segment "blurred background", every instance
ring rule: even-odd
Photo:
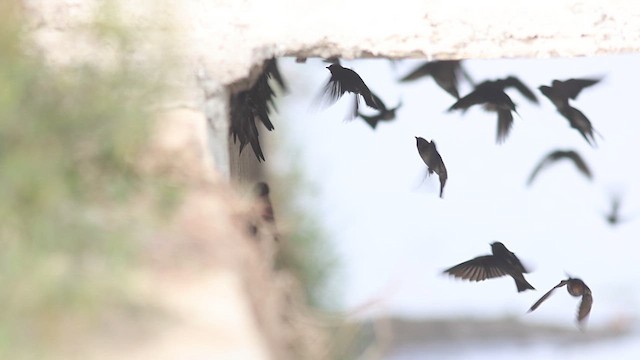
[[[315,58],[302,64],[288,58],[280,59],[279,65],[290,90],[280,98],[275,133],[264,134],[277,151],[277,158],[267,163],[274,175],[295,167],[314,189],[296,200],[315,215],[339,264],[329,270],[329,280],[320,296],[328,307],[371,326],[362,329],[364,338],[376,338],[387,359],[441,358],[618,358],[634,358],[639,354],[637,320],[640,307],[640,273],[637,262],[640,198],[640,169],[635,157],[639,152],[633,90],[640,78],[633,69],[639,59],[632,55],[550,60],[469,60],[461,63],[475,83],[516,75],[538,95],[539,105],[531,104],[515,90],[506,90],[518,108],[510,135],[502,146],[495,143],[497,116],[475,105],[466,114],[446,111],[456,100],[437,86],[430,76],[402,84],[398,80],[424,62],[416,60],[368,60],[342,61],[343,66],[354,69],[389,108],[403,102],[394,121],[380,123],[375,130],[359,118],[343,121],[351,108],[351,94],[325,110],[314,104],[329,77],[328,64]],[[533,271],[525,276],[538,290],[517,293],[512,278],[501,278],[474,284],[444,276],[441,271],[468,259],[489,253],[492,241],[501,241]],[[593,149],[538,90],[538,86],[571,78],[601,78],[602,82],[584,90],[572,104],[592,120],[598,146]],[[573,298],[562,287],[534,313],[525,313],[534,302],[567,275],[582,278],[593,291],[594,303],[586,331],[581,332],[574,321],[580,298]],[[438,198],[439,177],[425,178],[426,167],[416,151],[415,135],[435,140],[449,174],[443,199]],[[525,183],[536,165],[552,150],[574,150],[582,155],[594,175],[592,182],[581,174],[570,161],[562,160],[545,168],[529,188]],[[606,220],[614,196],[621,197],[620,223],[611,226]],[[461,96],[473,90],[471,85],[462,81]],[[287,185],[280,186],[281,198],[287,196]],[[375,110],[360,109],[369,115]]]

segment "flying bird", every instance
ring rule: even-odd
[[[592,148],[596,146],[594,135],[595,130],[590,121],[581,111],[570,105],[569,100],[575,100],[580,93],[584,88],[592,86],[598,83],[600,79],[569,79],[564,81],[556,80],[552,80],[552,86],[540,86],[539,89],[553,104],[558,112],[569,121],[570,126],[578,131],[589,144]]]
[[[491,243],[492,255],[488,255],[480,256],[454,266],[443,272],[455,277],[471,281],[483,281],[487,279],[501,277],[507,275],[511,276],[514,280],[517,287],[517,291],[521,292],[529,289],[536,290],[524,277],[523,273],[528,273],[515,254],[510,251],[500,242]]]
[[[258,78],[255,83],[250,89],[242,91],[232,95],[230,101],[231,114],[230,135],[235,143],[239,141],[239,153],[241,154],[245,146],[249,143],[259,162],[264,161],[265,157],[262,151],[259,139],[259,133],[255,120],[259,120],[267,130],[272,131],[274,127],[270,119],[271,110],[275,108],[275,93],[268,80],[273,77],[284,91],[287,87],[279,71],[275,59],[271,59],[266,62],[263,72]]]
[[[591,290],[589,288],[581,279],[569,277],[567,280],[563,280],[545,294],[535,303],[531,307],[528,312],[531,312],[535,310],[553,293],[555,289],[562,287],[566,285],[568,293],[575,297],[581,296],[582,299],[578,308],[577,321],[581,325],[590,313],[593,301]]]
[[[421,137],[415,137],[419,154],[422,159],[427,166],[428,170],[427,176],[434,173],[438,174],[440,182],[440,198],[443,198],[443,192],[447,179],[447,171],[441,156],[437,150],[435,142],[433,140],[430,142]]]
[[[406,82],[415,80],[427,76],[431,76],[438,86],[457,99],[460,99],[458,88],[460,81],[460,75],[462,75],[471,83],[469,76],[463,69],[459,60],[445,60],[441,61],[433,61],[427,62],[414,69],[414,70],[399,80],[402,82]]]
[[[359,95],[365,100],[366,105],[377,110],[381,110],[381,107],[374,97],[371,91],[357,73],[351,69],[343,67],[338,63],[334,63],[327,67],[331,73],[331,77],[323,89],[322,95],[327,105],[331,105],[338,101],[346,92],[354,93],[354,104],[352,113],[346,119],[353,119],[358,115],[359,103]]]
[[[498,144],[504,143],[513,123],[513,112],[517,113],[515,104],[510,97],[506,94],[504,90],[509,87],[514,87],[521,91],[524,96],[531,100],[536,98],[521,81],[514,77],[508,77],[508,78],[490,81],[486,81],[476,86],[473,91],[461,98],[448,109],[448,111],[461,110],[464,112],[470,107],[474,105],[484,105],[485,110],[498,113],[498,117],[497,136],[496,140]]]
[[[380,109],[378,113],[374,115],[365,115],[360,112],[359,111],[357,115],[363,119],[373,129],[375,129],[380,121],[390,121],[395,119],[396,115],[396,111],[402,106],[401,100],[396,107],[392,108],[387,108],[383,101],[379,98],[376,94],[372,93],[373,97],[379,105]]]
[[[530,186],[538,175],[540,171],[546,168],[550,165],[562,159],[566,159],[571,161],[584,176],[591,180],[593,176],[588,166],[581,156],[574,150],[555,150],[546,155],[539,163],[535,168],[531,174],[526,185]]]
[[[620,216],[620,209],[622,201],[620,194],[613,194],[610,199],[611,205],[609,212],[605,214],[605,219],[609,225],[614,226],[619,225],[619,224],[628,220],[628,218],[624,218]]]

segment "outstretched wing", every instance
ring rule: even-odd
[[[527,86],[518,78],[513,76],[508,76],[504,81],[506,87],[513,87],[517,89],[522,95],[530,101],[537,104],[538,100],[536,96],[531,89]]]
[[[589,314],[590,313],[593,301],[592,295],[590,290],[587,290],[583,296],[581,302],[579,306],[577,318],[578,322],[580,322],[584,321]]]
[[[447,273],[455,277],[472,281],[481,281],[492,278],[495,278],[507,275],[507,274],[497,263],[494,256],[490,255],[481,256],[454,266],[444,271],[444,273]]]
[[[566,280],[562,280],[560,283],[551,289],[545,294],[535,303],[534,303],[528,311],[529,312],[531,312],[538,308],[554,291],[556,289],[563,286],[567,284]]]

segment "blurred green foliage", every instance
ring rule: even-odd
[[[4,0],[0,3],[0,293],[0,359],[35,358],[54,358],[56,344],[64,337],[71,338],[91,327],[106,306],[123,301],[126,290],[126,271],[135,261],[136,248],[133,239],[142,219],[130,216],[131,205],[142,191],[149,193],[160,186],[138,172],[134,163],[145,144],[151,115],[142,107],[159,94],[160,86],[147,80],[126,56],[132,45],[122,26],[106,21],[87,30],[96,47],[108,43],[115,62],[100,67],[85,63],[52,68],[29,39],[24,20],[16,1]]]

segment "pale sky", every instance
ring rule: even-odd
[[[325,63],[313,58],[301,65],[288,58],[279,63],[291,90],[281,101],[275,125],[285,127],[301,153],[308,179],[319,189],[319,197],[308,202],[327,229],[342,265],[336,273],[343,309],[349,311],[377,298],[379,303],[362,315],[395,314],[441,318],[449,316],[499,317],[513,315],[527,322],[552,322],[573,327],[578,301],[561,288],[533,314],[524,314],[535,301],[569,273],[584,280],[593,291],[594,303],[589,325],[596,326],[637,318],[640,310],[640,268],[638,264],[640,213],[639,119],[636,113],[636,91],[639,80],[637,55],[553,60],[473,60],[463,64],[476,82],[516,74],[539,96],[540,106],[530,105],[517,91],[507,91],[519,108],[511,133],[503,145],[495,144],[496,116],[476,105],[465,114],[445,111],[456,100],[439,88],[430,77],[402,84],[395,81],[422,62],[413,60],[400,61],[394,66],[386,60],[343,61],[343,66],[355,69],[371,89],[392,107],[401,99],[404,105],[393,122],[379,124],[375,132],[360,119],[344,122],[351,98],[324,110],[310,110],[311,103],[330,76]],[[473,257],[490,253],[489,242],[501,241],[533,271],[525,276],[537,290],[517,293],[512,278],[502,278],[473,283],[442,276],[441,271]],[[573,105],[584,113],[604,139],[597,137],[598,148],[591,148],[536,88],[572,77],[603,77],[603,82],[583,91]],[[414,135],[435,140],[450,175],[442,199],[438,198],[438,179],[435,175],[419,186],[426,168],[417,152]],[[543,156],[555,149],[577,149],[594,172],[594,181],[587,181],[569,162],[560,162],[540,173],[531,189],[524,185],[530,173]],[[610,192],[619,190],[623,196],[622,214],[637,217],[613,229],[604,220]],[[290,157],[281,153],[274,159],[278,166],[287,166]],[[463,84],[461,96],[471,89]]]

